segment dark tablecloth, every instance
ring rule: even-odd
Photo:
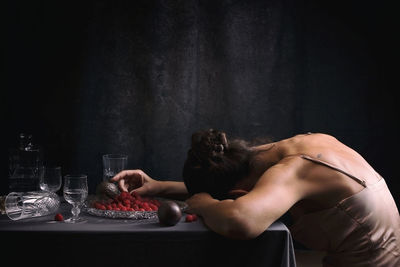
[[[271,225],[263,234],[252,240],[243,241],[227,239],[210,231],[203,223],[201,219],[190,223],[184,221],[184,216],[177,225],[168,227],[160,225],[157,218],[145,220],[119,219],[112,219],[92,216],[84,212],[80,215],[86,219],[85,223],[71,224],[53,221],[54,215],[18,221],[12,221],[5,215],[0,216],[0,232],[3,250],[1,254],[5,257],[13,257],[13,266],[25,266],[35,264],[43,266],[210,266],[296,266],[293,245],[289,230],[282,222],[278,221]],[[66,217],[70,216],[69,205],[63,203],[59,211]]]

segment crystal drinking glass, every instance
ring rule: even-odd
[[[121,171],[127,168],[128,157],[127,155],[119,154],[105,154],[107,155],[103,155],[103,179],[104,181],[108,181]]]
[[[58,167],[44,167],[42,168],[42,172],[40,176],[40,189],[44,191],[57,192],[61,187],[62,182],[62,178],[61,167],[56,166]]]
[[[4,205],[5,207],[5,211],[9,218],[13,220],[18,220],[37,217],[49,215],[56,212],[59,208],[60,202],[58,195],[53,192],[47,191],[30,191],[28,192],[11,192],[6,196]]]
[[[70,223],[74,223],[84,221],[83,219],[79,217],[81,205],[84,203],[88,195],[87,175],[81,174],[83,175],[66,175],[64,178],[64,182],[63,193],[65,200],[73,206],[71,212],[73,216],[64,222]]]

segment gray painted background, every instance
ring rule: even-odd
[[[60,164],[66,173],[84,172],[89,175],[91,191],[101,179],[101,155],[107,153],[125,153],[129,155],[129,168],[141,168],[155,178],[180,180],[182,167],[193,131],[210,127],[225,130],[228,135],[247,139],[268,136],[275,140],[310,131],[330,133],[357,150],[384,176],[395,193],[400,194],[399,186],[394,179],[398,176],[392,151],[400,147],[390,139],[397,136],[397,102],[391,92],[396,77],[392,55],[395,50],[392,41],[397,27],[390,7],[384,2],[371,4],[367,1],[348,1],[342,6],[338,3],[322,4],[317,1],[89,1],[77,4],[48,1],[20,2],[6,1],[4,12],[5,37],[5,109],[6,147],[14,146],[19,132],[30,132],[43,147],[47,164]],[[3,193],[8,188],[3,178],[1,186]],[[3,159],[2,170],[6,174],[7,165]]]

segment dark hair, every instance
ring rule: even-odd
[[[227,194],[237,182],[249,174],[250,166],[250,161],[253,153],[248,142],[238,139],[228,141],[225,133],[213,129],[195,132],[192,136],[191,145],[183,169],[183,180],[190,195],[201,192],[205,192],[209,193],[215,198],[222,199],[227,197]]]

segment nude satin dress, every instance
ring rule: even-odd
[[[344,199],[333,207],[301,216],[290,228],[293,238],[297,241],[314,250],[326,251],[327,253],[323,260],[323,266],[359,267],[363,266],[374,267],[400,267],[400,219],[398,209],[385,181],[382,177],[375,184],[367,185],[365,181],[354,176],[327,162],[302,154],[302,158],[328,167],[341,172],[363,185],[364,189],[357,193]]]

